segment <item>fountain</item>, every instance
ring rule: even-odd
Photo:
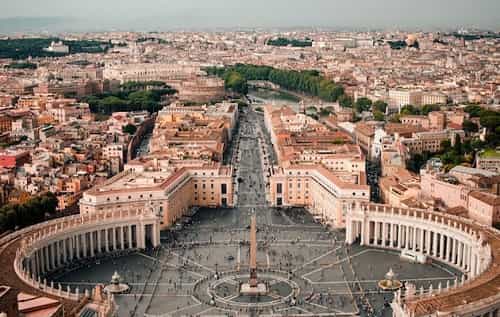
[[[111,283],[107,285],[104,289],[105,292],[109,294],[119,294],[127,292],[129,290],[129,286],[125,283],[121,283],[121,276],[115,271],[112,277],[111,282]]]
[[[378,281],[378,285],[381,289],[389,291],[395,291],[401,288],[403,286],[402,285],[401,281],[397,280],[395,277],[396,275],[392,269],[391,267],[389,271],[385,276],[385,279]]]

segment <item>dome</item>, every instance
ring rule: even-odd
[[[417,38],[416,34],[409,34],[407,37],[406,42],[409,46],[414,45],[417,40]]]

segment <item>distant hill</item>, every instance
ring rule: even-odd
[[[11,18],[0,18],[0,34],[8,34],[20,32],[33,32],[40,33],[45,31],[50,32],[57,31],[62,29],[69,24],[70,20],[71,19],[59,17],[13,17]]]

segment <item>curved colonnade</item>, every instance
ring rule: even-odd
[[[44,276],[52,271],[63,268],[73,261],[80,261],[109,253],[138,249],[144,249],[147,245],[155,247],[160,245],[159,218],[150,211],[140,210],[115,210],[117,211],[83,215],[77,215],[54,220],[23,229],[21,245],[17,251],[14,261],[14,269],[19,278],[28,285],[50,295],[77,302],[89,293],[81,294],[78,288],[72,291],[69,286],[63,290],[60,284],[55,287],[53,282],[47,282]]]
[[[357,241],[362,245],[373,247],[400,250],[407,250],[447,264],[463,272],[463,278],[450,285],[418,290],[408,286],[405,292],[397,291],[392,305],[394,316],[467,316],[498,317],[500,308],[500,231],[480,225],[467,219],[441,213],[417,209],[398,208],[370,203],[355,203],[346,205],[346,243],[351,244]],[[30,286],[50,295],[73,301],[78,301],[88,294],[81,294],[76,288],[73,293],[68,287],[64,290],[43,278],[48,273],[64,267],[74,261],[78,261],[108,253],[145,248],[147,244],[154,247],[160,244],[158,217],[150,210],[117,210],[112,212],[71,216],[50,221],[30,227],[14,233],[0,240],[3,246],[5,242],[21,237],[21,244],[13,260],[15,272],[22,281]]]
[[[398,291],[392,304],[394,316],[467,316],[498,317],[500,308],[500,231],[486,227],[467,219],[432,211],[417,209],[400,208],[368,203],[357,203],[348,205],[346,216],[346,243],[351,244],[357,241],[362,245],[373,247],[398,250],[423,255],[435,261],[442,262],[463,272],[462,278],[449,285],[417,290],[413,287],[407,287],[405,291]]]

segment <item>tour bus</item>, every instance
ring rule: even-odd
[[[421,253],[412,251],[410,250],[403,250],[401,253],[400,257],[403,259],[411,262],[414,263],[426,264],[427,262],[427,256]]]

